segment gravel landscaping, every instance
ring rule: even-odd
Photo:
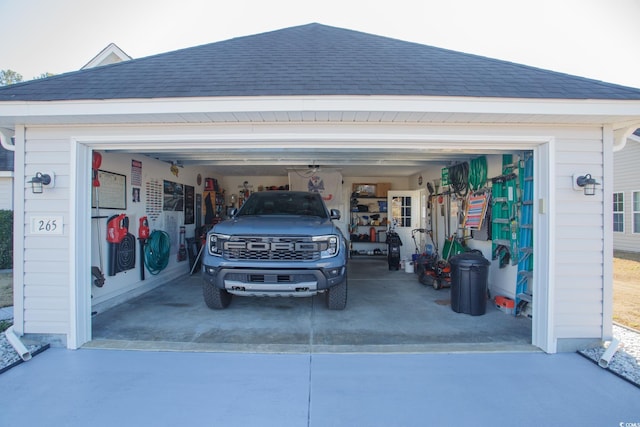
[[[21,358],[8,341],[3,331],[0,335],[0,374],[23,362]],[[24,343],[26,348],[31,352],[32,356],[34,356],[49,348],[49,344],[30,344]]]
[[[620,346],[606,369],[618,376],[640,387],[640,332],[623,326],[614,324],[613,329],[613,336],[620,341]],[[580,350],[578,353],[598,364],[599,360],[606,350],[603,346],[589,349]]]

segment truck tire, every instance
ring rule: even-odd
[[[326,291],[326,304],[329,310],[342,310],[346,307],[347,299],[347,278],[345,274],[345,279],[338,285],[334,286],[330,288]]]
[[[203,294],[205,302],[208,307],[212,309],[224,309],[228,307],[231,301],[232,295],[224,289],[220,289],[204,281],[203,284]]]

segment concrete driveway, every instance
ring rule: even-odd
[[[640,389],[574,353],[549,355],[538,352],[499,353],[361,354],[289,354],[133,351],[93,349],[69,350],[53,348],[0,375],[0,393],[4,398],[0,413],[0,425],[57,426],[178,426],[182,425],[259,426],[385,426],[601,426],[638,425],[640,421]]]

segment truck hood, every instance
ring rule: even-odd
[[[323,219],[318,217],[290,215],[284,216],[270,216],[243,216],[224,221],[214,226],[213,231],[217,233],[232,235],[248,234],[249,235],[317,235],[336,234],[339,232],[330,219]]]

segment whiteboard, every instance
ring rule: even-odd
[[[98,170],[98,180],[100,184],[98,187],[94,187],[92,193],[92,208],[118,209],[122,210],[126,209],[127,204],[126,189],[126,176],[124,175],[101,170]],[[97,201],[99,201],[99,207],[97,202]]]

